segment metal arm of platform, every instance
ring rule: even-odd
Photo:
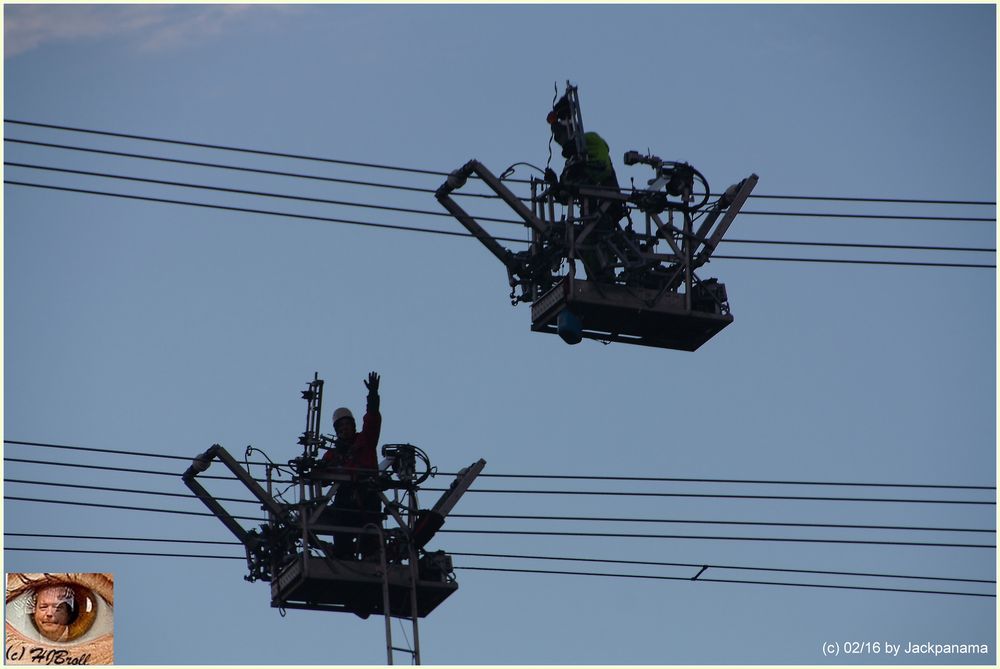
[[[481,163],[473,159],[457,170],[453,171],[442,185],[437,190],[434,197],[506,266],[511,273],[516,274],[522,269],[514,260],[514,254],[503,247],[464,210],[451,196],[454,191],[462,187],[470,176],[475,174],[488,186],[532,228],[543,237],[549,235],[549,229],[527,206]]]
[[[480,459],[468,467],[463,469],[458,472],[455,479],[447,491],[446,490],[435,504],[432,510],[442,516],[447,516],[485,467],[487,462],[483,459]]]
[[[443,525],[446,517],[482,471],[487,463],[484,459],[480,459],[468,467],[459,471],[451,485],[442,495],[431,510],[420,512],[419,517],[413,531],[413,536],[416,546],[423,548]]]
[[[248,548],[256,544],[256,540],[214,499],[196,479],[197,475],[206,471],[216,458],[228,468],[250,491],[268,512],[278,518],[286,518],[287,509],[275,501],[221,445],[215,444],[196,458],[182,476],[183,481],[194,493],[223,523]]]
[[[716,207],[699,229],[695,236],[704,240],[704,247],[693,259],[693,267],[700,267],[709,261],[710,257],[715,250],[757,183],[758,179],[757,174],[752,174],[741,182],[721,221],[710,238],[706,238],[709,230],[721,211]]]

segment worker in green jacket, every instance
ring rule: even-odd
[[[571,136],[569,122],[569,105],[564,95],[548,115],[548,121],[552,129],[553,137],[562,148],[562,156],[567,159],[561,175],[556,182],[554,171],[548,170],[546,179],[565,192],[563,202],[568,203],[575,187],[595,187],[608,189],[609,194],[617,195],[621,190],[610,157],[610,149],[606,141],[597,132],[584,132],[581,151],[575,137]],[[627,213],[623,201],[598,197],[579,198],[579,205],[591,216],[600,216],[594,231],[593,241],[598,241],[618,228],[618,221]],[[600,260],[594,251],[580,253],[591,278],[604,281],[613,279],[614,275],[612,268],[599,268]]]

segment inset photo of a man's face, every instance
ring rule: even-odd
[[[7,575],[5,618],[5,663],[12,664],[108,664],[113,663],[113,576],[109,574],[77,573],[14,573]]]

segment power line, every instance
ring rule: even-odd
[[[5,179],[5,184],[92,195],[96,195],[126,199],[188,206],[243,213],[249,213],[305,220],[346,224],[368,227],[434,234],[458,237],[475,238],[469,233],[376,223],[345,219],[248,208],[161,198],[66,187],[17,181]],[[496,237],[499,241],[523,242],[524,240]]]
[[[163,138],[145,135],[131,134],[11,119],[4,119],[4,123],[72,132],[137,140],[218,150],[320,162],[443,176],[448,176],[451,171],[439,171],[329,158],[289,153]],[[975,205],[988,206],[995,205],[996,201],[966,200],[944,200],[901,198],[781,195],[752,195],[751,198],[772,199],[844,201],[878,203],[944,204],[959,205]],[[526,184],[527,180],[510,180]]]
[[[484,571],[604,577],[722,583],[801,587],[811,587],[833,589],[855,590],[964,596],[995,597],[995,594],[882,587],[800,583],[776,581],[764,581],[733,579],[720,579],[709,577],[698,578],[629,574],[620,574],[600,572],[579,572],[533,569],[463,566],[455,566],[457,570]],[[50,552],[160,557],[170,557],[244,560],[239,556],[229,556],[127,551],[113,551],[78,549],[56,549],[21,547],[5,547],[5,551]]]
[[[653,492],[616,491],[533,490],[494,489],[471,488],[469,492],[481,493],[512,494],[606,495],[611,496],[660,497],[684,497],[705,498],[820,501],[870,502],[893,503],[969,504],[976,505],[996,505],[994,501],[938,499],[888,498],[826,497],[819,496],[763,495],[700,493],[675,493]],[[447,490],[443,488],[424,488],[425,491],[443,492]]]
[[[468,567],[456,566],[455,569],[483,571],[585,576],[684,581],[763,585],[776,586],[811,587],[833,589],[858,590],[907,593],[989,597],[995,598],[996,594],[928,590],[865,586],[855,586],[824,584],[814,584],[772,581],[762,581],[731,579],[721,579],[706,577],[695,580],[689,577],[679,577],[633,574],[619,574],[600,572],[585,572],[487,567]]]
[[[817,200],[822,201],[845,202],[883,203],[894,204],[918,204],[996,206],[996,201],[968,200],[942,199],[887,198],[883,197],[858,197],[824,196],[775,195],[751,194],[749,198],[788,200]]]
[[[597,475],[528,474],[518,473],[491,473],[483,472],[477,477],[545,479],[660,482],[684,482],[707,483],[783,485],[877,487],[990,490],[996,490],[996,486],[915,483],[858,482],[799,480],[704,478]],[[192,461],[192,457],[115,449],[108,449],[31,441],[4,439],[3,443],[49,448],[173,459],[187,461]],[[456,472],[437,472],[439,476],[457,476]],[[251,465],[265,465],[270,463],[250,462]]]
[[[289,195],[277,193],[191,183],[106,173],[5,161],[3,165],[47,171],[145,183],[245,195],[249,195],[314,203],[364,208],[451,218],[451,213],[444,211],[408,208],[314,197]],[[517,224],[524,223],[516,220],[486,217],[480,216],[479,220],[490,222]]]
[[[532,520],[557,521],[674,524],[722,525],[743,526],[789,527],[834,529],[851,529],[983,533],[995,533],[995,529],[931,527],[884,525],[784,522],[715,520],[599,517],[499,514],[473,514],[451,513],[450,518],[494,519],[501,520]],[[96,486],[77,483],[67,483],[7,478],[4,483],[10,483],[56,487],[176,497],[191,499],[191,494],[117,487],[111,486]],[[215,497],[219,501],[260,505],[259,501],[246,499],[223,497]]]
[[[120,488],[108,486],[95,486],[76,483],[63,483],[43,481],[5,478],[4,483],[11,483],[80,489],[93,490],[162,496],[176,497],[188,499],[192,499],[192,495],[188,493],[177,493],[165,491],[155,491],[142,489]],[[225,497],[214,497],[218,501],[261,505],[259,501],[245,499]]]
[[[923,580],[989,584],[995,584],[996,580],[955,577],[925,576],[920,575],[788,568],[739,566],[722,564],[687,563],[599,558],[557,556],[494,553],[449,551],[450,555],[460,557],[483,557],[509,559],[562,561],[651,566],[678,567],[697,569],[729,570],[843,576],[856,576],[872,578],[885,578],[909,580]],[[235,541],[155,538],[149,537],[120,537],[100,535],[78,535],[11,532],[5,532],[4,537],[22,537],[56,539],[72,539],[114,541],[242,546],[241,542]]]
[[[947,217],[903,215],[884,215],[841,213],[788,212],[741,210],[740,215],[782,216],[797,217],[811,217],[857,219],[898,220],[932,221],[951,222],[996,222],[996,218],[986,217]]]
[[[996,248],[984,247],[931,246],[925,245],[857,243],[839,242],[814,242],[779,240],[722,239],[721,243],[757,244],[766,245],[781,245],[850,248],[859,248],[893,250],[915,250],[938,251],[971,252],[996,252]]]
[[[529,515],[479,514],[450,513],[449,518],[498,519],[507,520],[533,520],[589,522],[640,523],[673,524],[696,524],[719,525],[815,528],[834,529],[862,529],[908,531],[959,532],[984,533],[995,533],[996,529],[928,527],[881,525],[784,522],[756,521],[709,520],[620,517],[597,517]]]
[[[4,546],[4,551],[47,552],[116,555],[159,557],[206,558],[204,559],[229,559],[244,560],[247,558],[240,556],[229,556],[171,553],[162,553],[127,551],[89,550],[84,549],[66,548],[55,549],[43,548],[13,547]]]
[[[488,473],[483,471],[478,477],[541,479],[620,481],[653,482],[688,482],[707,483],[821,486],[881,487],[902,488],[963,489],[986,490],[996,490],[996,486],[916,483],[857,482],[802,480],[701,478],[600,475],[580,475]],[[439,475],[453,476],[457,473],[439,473]]]
[[[5,161],[5,165],[19,168],[113,179],[239,194],[252,195],[348,206],[367,207],[412,213],[450,217],[449,212],[410,209],[287,195],[205,185],[84,170],[40,165],[10,161]],[[232,166],[195,161],[166,159],[138,154],[88,149],[20,140],[7,140],[13,142],[101,153],[125,157],[161,160],[198,166],[335,182],[434,193],[436,189],[407,187],[318,176]],[[946,222],[995,222],[996,218],[982,217],[957,217],[801,212],[772,212],[744,210],[741,214],[754,215],[863,219],[888,220],[916,220]],[[514,224],[524,224],[518,220],[482,217],[478,220]],[[481,195],[494,200],[497,196]]]
[[[239,541],[233,541],[185,539],[152,538],[140,537],[119,537],[95,535],[46,534],[42,533],[4,532],[4,537],[26,537],[39,538],[62,539],[104,540],[117,541],[196,544],[221,545],[232,545],[243,546]]]
[[[135,195],[26,182],[4,179],[5,184],[90,195],[95,195],[125,199],[179,205],[242,213],[246,213],[314,221],[346,224],[377,228],[443,235],[455,237],[475,238],[469,233],[376,223],[345,219],[248,208]],[[745,256],[714,254],[713,259],[757,260],[876,265],[964,268],[990,268],[995,269],[996,265],[971,263],[945,263],[836,259]],[[502,237],[493,237],[497,240],[520,243],[529,243],[525,240]]]
[[[695,569],[736,570],[842,576],[858,576],[874,578],[887,578],[911,580],[924,580],[995,584],[996,580],[953,577],[920,576],[878,573],[785,568],[739,566],[720,564],[688,563],[614,559],[532,555],[448,551],[450,555],[457,556],[502,558],[508,559],[545,560],[652,566],[682,567]]]
[[[713,493],[672,493],[656,492],[610,491],[537,490],[487,489],[471,488],[468,492],[506,494],[589,495],[639,497],[681,497],[735,499],[799,500],[804,501],[833,501],[903,503],[995,505],[996,501],[939,499],[893,498],[866,498],[844,497],[733,494]],[[5,456],[4,461],[53,466],[76,467],[103,470],[171,476],[179,476],[174,472],[115,467],[104,465],[95,465],[10,458]],[[238,480],[234,477],[202,475],[201,478],[228,480]],[[423,488],[426,492],[445,492],[447,488]],[[266,479],[254,478],[259,482],[266,482]],[[288,482],[280,479],[279,483]]]
[[[179,460],[191,462],[194,458],[187,456],[181,456],[138,451],[131,451],[115,449],[106,449],[91,447],[86,447],[28,441],[4,439],[3,443],[8,444],[23,445],[47,448],[72,450],[76,451],[95,452],[123,455],[129,455],[156,458]]]
[[[4,462],[14,462],[47,466],[54,466],[124,472],[175,477],[180,477],[180,472],[166,472],[162,471],[132,468],[117,467],[105,465],[96,465],[77,463],[69,463],[12,458],[4,456]],[[201,474],[198,478],[231,481],[240,481],[234,476],[224,476]],[[265,483],[267,479],[253,478],[258,482]],[[272,479],[272,482],[285,483],[289,481]]]
[[[106,136],[209,149],[310,161],[361,167],[408,172],[440,176],[446,176],[450,173],[417,168],[411,168],[307,155],[221,145],[140,135],[88,129],[8,119],[4,119],[4,123],[61,130],[79,133]]]
[[[866,540],[771,537],[724,536],[617,533],[546,531],[498,530],[477,530],[439,529],[438,533],[484,534],[491,535],[542,536],[566,536],[616,538],[665,539],[678,540],[744,541],[802,543],[903,546],[924,547],[970,548],[980,548],[995,549],[997,545],[938,542],[915,542],[888,540]]]
[[[27,140],[6,138],[8,142],[41,147],[131,158],[210,168],[320,181],[400,190],[432,194],[437,190],[432,188],[423,188],[323,176],[300,173],[173,158]],[[744,210],[740,214],[808,218],[827,218],[930,221],[939,222],[996,222],[995,218],[981,217],[932,216],[809,212],[779,212]],[[30,164],[10,161],[4,164],[15,167],[124,180],[130,180],[164,185],[225,191],[274,197],[291,197],[275,194],[267,194],[223,188],[213,188],[200,185],[57,167]],[[456,195],[489,199],[499,199],[497,195],[461,192]],[[517,220],[480,217],[480,220],[514,224],[523,224]],[[425,212],[419,210],[415,213],[428,213],[433,215],[452,216],[446,212]],[[309,200],[313,198],[290,198]]]
[[[796,262],[877,265],[906,266],[924,266],[962,268],[996,268],[996,264],[948,263],[942,263],[895,261],[862,260],[848,259],[804,258],[780,257],[741,256],[713,254],[713,258],[719,258],[737,260],[791,261]]]
[[[732,541],[838,544],[857,545],[875,545],[921,547],[970,548],[989,548],[996,549],[996,545],[938,542],[916,542],[889,540],[861,540],[773,537],[679,535],[546,531],[494,530],[470,530],[440,529],[440,533],[495,535],[542,536],[563,536],[689,540]],[[145,507],[128,506],[99,503],[44,499],[15,496],[6,496],[7,500],[113,509],[201,516],[214,516],[212,513]],[[238,519],[265,522],[265,518],[233,516]]]
[[[423,188],[323,176],[215,163],[99,149],[61,144],[9,138],[4,139],[9,142],[42,147],[148,160],[211,168],[338,183],[428,193],[437,192],[432,188]],[[936,201],[922,200],[880,200],[876,198],[817,198],[827,200],[845,200],[931,203]],[[464,197],[476,197],[490,199],[498,199],[498,195],[461,192],[455,194]],[[918,220],[958,221],[971,219],[961,218],[917,217]],[[16,163],[10,165],[36,169],[47,169],[59,171],[73,171]],[[788,214],[787,212],[781,212],[774,215],[818,216],[822,217],[828,215],[819,213]],[[111,178],[129,178],[105,174],[77,171],[78,173]],[[759,197],[805,199],[817,199],[804,196],[750,196]],[[522,222],[506,219],[482,219],[517,224]],[[846,217],[865,218],[879,218],[879,216],[854,215],[846,215]],[[733,239],[723,240],[729,242],[759,243]],[[985,218],[972,220],[995,221],[995,219]],[[939,201],[943,203],[961,203],[958,201]],[[747,211],[743,213],[758,214],[763,212]],[[829,216],[840,216],[835,213]]]
[[[407,186],[318,175],[296,172],[291,172],[226,164],[175,158],[70,145],[11,138],[4,138],[4,142],[96,154],[145,160],[250,173],[295,178],[325,182],[346,184],[433,194],[437,190],[433,188]],[[455,194],[464,197],[494,199],[499,199],[498,195],[463,192]]]
[[[4,439],[4,444],[11,444],[86,452],[93,452],[144,457],[168,459],[190,462],[196,458],[187,456],[153,453],[151,452],[76,446],[60,444]],[[248,466],[275,466],[284,467],[284,464],[280,465],[272,462],[245,461],[242,463]]]
[[[434,216],[451,217],[450,213],[442,211],[408,208],[357,202],[234,188],[108,173],[6,161],[6,166],[111,179],[235,194],[341,206],[364,208]],[[959,247],[916,245],[830,242],[811,242],[778,240],[723,239],[724,244],[778,245],[815,247],[860,248],[886,250],[910,250],[968,252],[995,252],[996,248],[978,247]],[[478,221],[523,225],[523,221],[491,217],[479,216]],[[971,220],[969,219],[938,219],[942,220]],[[808,214],[806,215],[827,216],[824,214]]]
[[[171,514],[210,517],[215,517],[214,513],[182,510],[177,510],[149,507],[143,507],[107,504],[101,503],[43,499],[5,495],[4,500],[26,501],[28,502],[102,508]],[[266,518],[235,516],[231,518],[260,522],[267,522]]]

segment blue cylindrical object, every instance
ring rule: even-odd
[[[582,323],[581,319],[569,310],[564,308],[559,314],[557,318],[557,334],[568,344],[573,345],[579,343],[582,339]]]

